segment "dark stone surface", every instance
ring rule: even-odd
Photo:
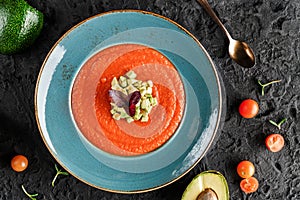
[[[204,170],[215,169],[223,173],[228,181],[231,199],[256,199],[261,200],[268,199],[272,200],[279,199],[300,200],[300,194],[300,43],[300,2],[296,0],[234,0],[228,1],[220,0],[210,1],[213,8],[229,30],[234,38],[247,41],[253,48],[257,57],[257,63],[255,67],[250,69],[244,69],[232,62],[227,53],[227,42],[225,36],[197,2],[188,0],[155,0],[151,1],[133,0],[57,0],[39,1],[27,0],[31,5],[42,11],[45,15],[45,26],[40,36],[34,45],[24,52],[13,55],[0,55],[0,184],[0,200],[12,200],[28,199],[21,190],[22,183],[30,193],[40,193],[37,199],[54,200],[74,199],[78,200],[95,199],[107,200],[118,199],[180,199],[185,188],[195,175]],[[96,189],[85,184],[71,176],[65,177],[60,175],[54,188],[50,184],[55,172],[54,166],[55,160],[47,150],[40,136],[35,119],[34,106],[34,95],[35,85],[39,71],[45,57],[52,46],[69,28],[90,16],[114,9],[140,9],[154,12],[170,18],[183,26],[193,33],[208,51],[220,72],[223,79],[227,95],[227,113],[221,135],[215,145],[194,169],[175,183],[161,189],[146,193],[127,195],[110,193]],[[255,177],[259,180],[260,186],[257,192],[249,195],[244,194],[239,188],[240,179],[236,173],[235,169],[238,162],[245,159],[252,161],[256,167]],[[238,105],[244,98],[253,98],[259,102],[261,109],[259,114],[256,118],[249,120],[242,119],[237,112]],[[264,147],[264,140],[267,135],[274,132],[280,133],[285,137],[286,144],[283,150],[277,153],[271,153]],[[12,170],[9,165],[10,157],[16,153],[25,154],[29,160],[29,167],[25,172],[17,173]],[[260,96],[260,87],[257,83],[257,78],[263,82],[278,79],[282,79],[280,83],[267,87],[265,96]],[[287,121],[280,131],[268,122],[269,118],[277,121],[285,117]]]

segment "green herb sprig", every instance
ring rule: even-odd
[[[38,193],[34,194],[29,194],[26,190],[23,185],[21,187],[24,193],[32,200],[36,200],[36,198],[34,197],[38,196]]]
[[[264,84],[262,84],[260,80],[258,80],[258,84],[262,87],[261,94],[263,97],[265,93],[264,91],[265,87],[275,83],[281,82],[281,80],[274,80]]]
[[[281,125],[285,122],[286,122],[287,119],[285,118],[283,119],[278,123],[274,122],[273,120],[269,120],[269,122],[275,126],[280,130],[281,129]]]
[[[51,184],[53,188],[54,186],[54,184],[56,180],[59,175],[65,175],[66,176],[70,174],[67,172],[62,171],[58,169],[57,165],[55,163],[56,174],[53,179]]]

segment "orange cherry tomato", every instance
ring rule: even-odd
[[[258,113],[259,111],[259,107],[258,103],[254,100],[250,99],[247,99],[243,101],[242,102],[239,107],[239,112],[242,117],[247,118],[251,118],[255,117]]]
[[[281,150],[284,146],[284,139],[282,135],[278,134],[273,134],[269,135],[265,140],[265,142],[267,149],[268,149],[273,152],[277,152]]]
[[[248,178],[254,175],[255,171],[255,168],[252,162],[244,160],[239,163],[237,167],[237,171],[238,175],[242,178]]]
[[[250,177],[245,179],[244,179],[240,182],[240,186],[241,190],[248,194],[248,193],[252,193],[256,191],[257,190],[259,185],[258,180],[254,177]]]
[[[12,158],[11,162],[11,166],[13,170],[17,172],[21,172],[25,170],[26,169],[28,165],[28,161],[26,157],[22,155],[16,155],[16,156]]]

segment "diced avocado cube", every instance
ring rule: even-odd
[[[125,81],[121,82],[120,81],[120,86],[124,88],[127,87],[127,82]]]
[[[121,116],[119,117],[122,119],[129,117],[129,116],[126,111],[123,107],[120,108],[119,106],[117,110],[119,112]]]
[[[146,96],[142,96],[141,99],[142,102],[144,100],[148,98]]]
[[[146,88],[148,86],[147,82],[142,82],[141,86]]]
[[[134,71],[131,70],[127,72],[126,75],[129,79],[135,79],[137,75],[136,74]]]
[[[139,90],[138,89],[132,85],[130,85],[126,87],[126,89],[129,95],[130,94],[134,92]]]
[[[149,87],[153,87],[154,84],[153,83],[151,80],[148,80],[147,83]]]
[[[120,112],[120,114],[125,112],[126,113],[125,109],[122,107],[115,107],[115,109],[119,114]]]
[[[139,89],[140,93],[142,97],[146,95],[147,91],[146,88],[143,87]]]
[[[145,97],[151,99],[149,98],[153,98],[152,95],[153,94],[146,94]]]
[[[135,114],[133,118],[135,119],[133,120],[138,120],[143,116],[140,114]]]
[[[121,112],[120,115],[121,113],[121,118],[124,119],[124,118],[128,118],[130,116],[125,112]]]
[[[144,109],[145,109],[146,105],[146,103],[145,99],[142,99],[141,102],[141,108]]]
[[[118,81],[116,77],[114,77],[111,83],[111,87],[113,88],[114,87],[119,86],[119,85]]]
[[[115,86],[111,88],[114,90],[119,91],[125,94],[126,95],[128,95],[127,91],[125,91],[127,90],[118,85]]]
[[[120,91],[126,95],[128,95],[127,91],[125,90],[127,89],[122,89],[122,91]]]
[[[140,110],[141,111],[139,106],[136,106],[135,110],[135,114],[140,114]]]
[[[127,80],[127,78],[123,76],[120,76],[119,78],[119,82],[123,82]]]
[[[136,79],[127,79],[127,83],[128,85],[132,85],[138,82]]]
[[[146,90],[148,88],[146,86],[142,86],[137,89],[141,90]]]
[[[123,88],[127,87],[127,81],[122,81],[124,82],[120,82],[120,86]]]
[[[158,104],[157,99],[158,98],[152,98],[150,99],[151,103],[152,106],[156,106]]]
[[[140,107],[141,101],[140,99],[136,105],[134,106],[139,107]]]
[[[119,113],[114,113],[112,117],[114,118],[112,119],[119,120],[120,120],[121,116]]]
[[[143,117],[142,115],[141,122],[147,122],[149,120],[149,116],[148,115],[144,115]]]
[[[120,76],[119,81],[120,86],[124,88],[127,87],[127,80],[124,76]]]
[[[116,110],[114,108],[110,110],[110,112],[112,115],[116,113]]]
[[[147,111],[150,106],[151,108],[151,104],[148,98],[145,100],[146,104],[146,108],[145,108]]]
[[[153,107],[154,106],[149,106],[147,110],[148,115],[151,111]]]
[[[133,85],[139,89],[141,86],[142,88],[142,81],[138,81],[133,84]]]
[[[141,112],[140,107],[136,107],[135,111],[135,115],[133,116],[134,120],[139,120],[141,117],[142,116],[140,112],[140,110]]]
[[[147,87],[146,94],[152,94],[152,87]]]
[[[117,105],[115,108],[114,106],[114,110],[119,113],[120,113],[120,109]]]
[[[147,110],[148,110],[151,105],[149,99],[146,99],[142,101],[141,104],[141,108]]]
[[[126,121],[129,123],[133,122],[135,120],[131,117],[127,117],[129,118],[126,118]]]

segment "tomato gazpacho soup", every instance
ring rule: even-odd
[[[175,133],[182,119],[185,106],[185,95],[183,83],[174,65],[162,54],[152,48],[143,45],[133,44],[119,44],[103,49],[92,56],[83,64],[74,81],[71,96],[71,105],[73,117],[77,127],[83,136],[92,144],[99,149],[109,153],[121,156],[133,156],[148,153],[153,151],[165,144]]]

